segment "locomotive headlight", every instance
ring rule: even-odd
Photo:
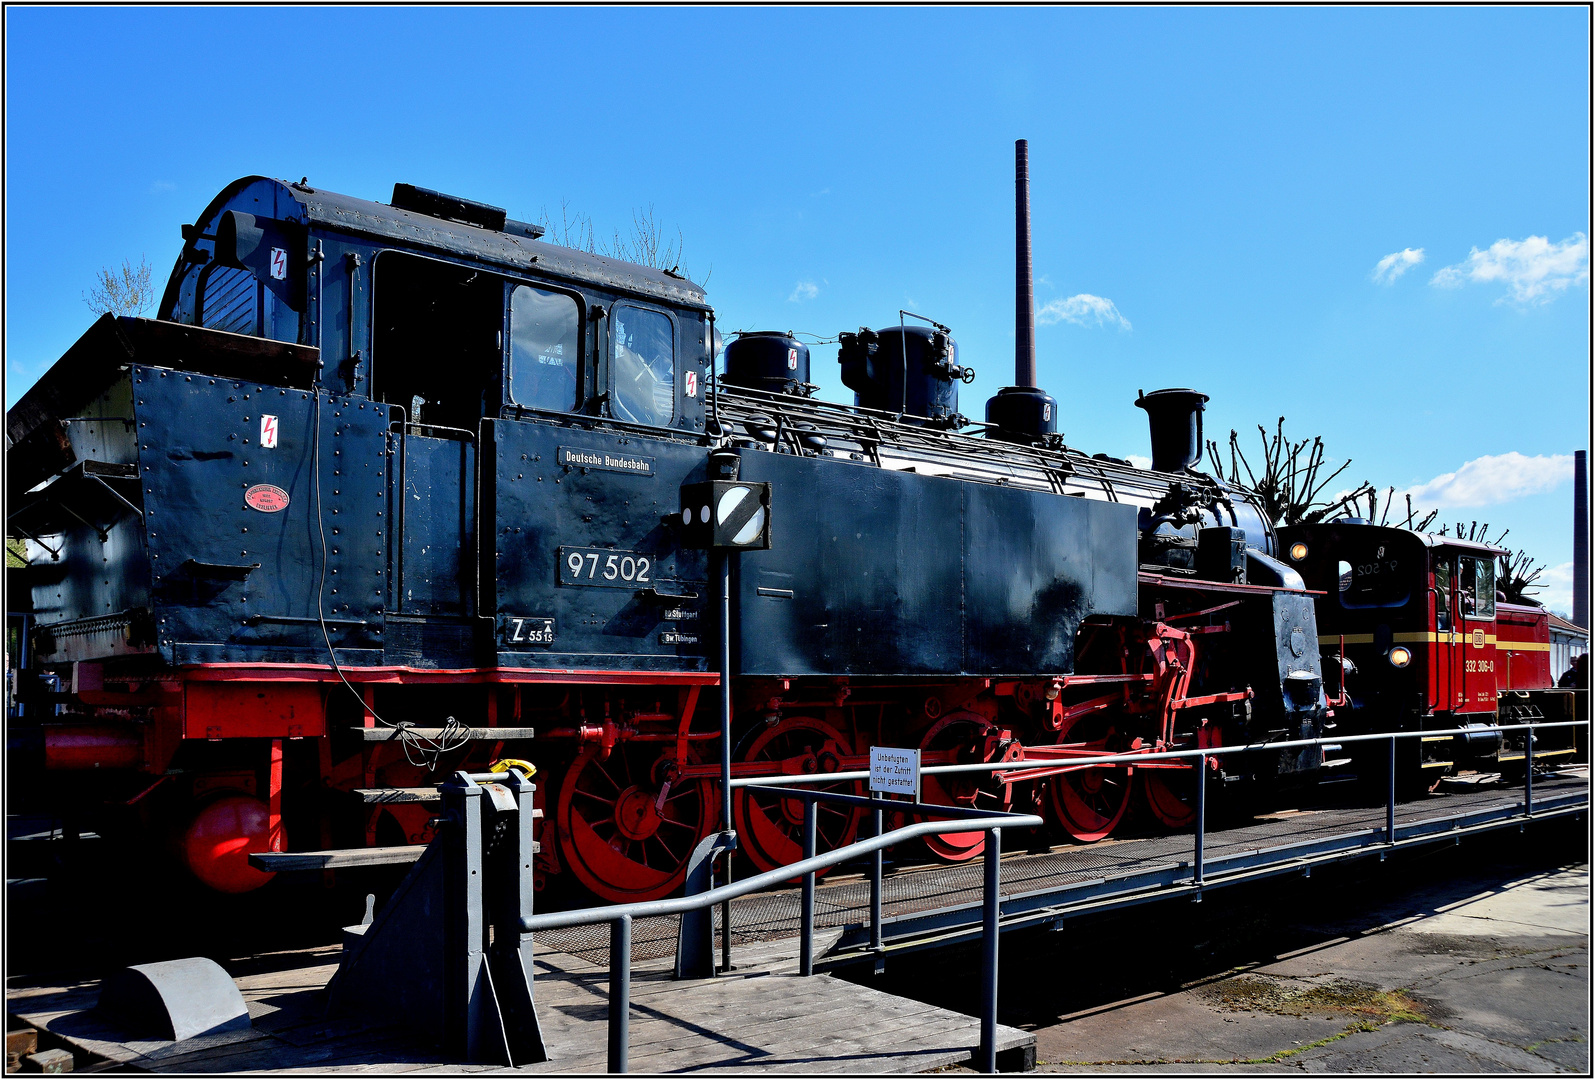
[[[1410,663],[1412,656],[1411,652],[1406,648],[1400,646],[1396,646],[1389,650],[1388,655],[1389,662],[1396,668],[1405,668]]]
[[[1290,560],[1299,562],[1306,558],[1308,551],[1308,546],[1303,542],[1298,541],[1291,545],[1289,551]]]

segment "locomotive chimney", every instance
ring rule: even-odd
[[[1204,444],[1202,414],[1209,396],[1190,389],[1174,388],[1141,393],[1134,404],[1148,412],[1151,442],[1152,470],[1179,474],[1200,462]]]
[[[1588,461],[1587,451],[1575,450],[1573,585],[1572,622],[1587,630],[1590,628],[1589,611],[1589,579],[1590,561],[1589,538]]]
[[[1038,386],[1034,337],[1035,330],[1032,251],[1030,225],[1028,158],[1028,140],[1016,140],[1016,321],[1015,384],[1018,388]]]
[[[1057,437],[1056,401],[1037,387],[1033,277],[1029,201],[1028,143],[1022,139],[1016,141],[1016,183],[1015,262],[1016,268],[1015,385],[1003,388],[987,402],[986,419],[991,428],[987,437],[1023,444],[1043,444]]]

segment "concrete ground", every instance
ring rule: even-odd
[[[1324,935],[1324,942],[1173,993],[1088,1009],[1037,1030],[1040,1070],[1052,1072],[1168,1071],[1259,1072],[1590,1072],[1589,873],[1587,864],[1537,872],[1480,888],[1477,881],[1440,882],[1346,921],[1329,921],[1310,928]]]
[[[1271,1073],[1590,1072],[1590,887],[1587,822],[1567,819],[1399,854],[1384,863],[1374,860],[1316,868],[1311,878],[1283,878],[1209,893],[1201,904],[1175,900],[1067,922],[1055,932],[1020,933],[1002,938],[1000,1021],[1035,1032],[1041,1072]],[[884,976],[853,975],[899,994],[968,1013],[978,1013],[978,952],[956,949],[893,957]]]

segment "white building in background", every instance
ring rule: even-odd
[[[1573,658],[1589,652],[1590,632],[1555,613],[1549,612],[1550,667],[1552,679],[1558,679],[1571,667]]]

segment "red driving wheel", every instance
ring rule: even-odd
[[[927,729],[920,740],[920,749],[925,752],[955,750],[958,764],[1015,759],[1020,751],[1017,742],[1004,749],[988,737],[997,733],[996,725],[974,712],[956,711],[944,716]],[[1013,803],[1013,785],[999,782],[994,774],[970,773],[924,775],[922,783],[922,802],[986,810],[1010,811]],[[925,838],[926,847],[936,856],[949,862],[963,862],[982,855],[988,832],[976,830],[935,835]],[[923,816],[916,816],[915,821],[931,820]]]
[[[844,735],[823,719],[805,716],[785,716],[774,724],[758,728],[745,738],[736,755],[739,761],[767,764],[773,777],[837,771],[839,759],[851,755],[852,747]],[[803,856],[804,800],[737,788],[733,802],[733,815],[741,854],[745,854],[762,873],[799,861]],[[816,851],[822,853],[856,841],[864,809],[820,801],[818,805]],[[808,786],[808,790],[832,791],[844,794],[863,795],[862,785],[855,780]]]
[[[605,758],[596,746],[582,750],[565,773],[556,810],[560,855],[582,884],[602,899],[617,902],[647,901],[667,896],[683,882],[692,850],[714,828],[716,813],[712,782],[704,780],[667,784],[668,762],[656,744],[621,743]]]
[[[1132,769],[1122,764],[1073,770],[1047,781],[1048,802],[1054,818],[1069,836],[1080,842],[1093,842],[1108,836],[1123,817],[1130,801]],[[1119,749],[1114,717],[1110,712],[1094,711],[1065,724],[1058,734],[1057,743],[1110,754]]]
[[[1196,816],[1196,787],[1198,771],[1195,767],[1180,769],[1144,768],[1139,771],[1143,796],[1149,811],[1161,823],[1171,830],[1182,830],[1193,826]]]

